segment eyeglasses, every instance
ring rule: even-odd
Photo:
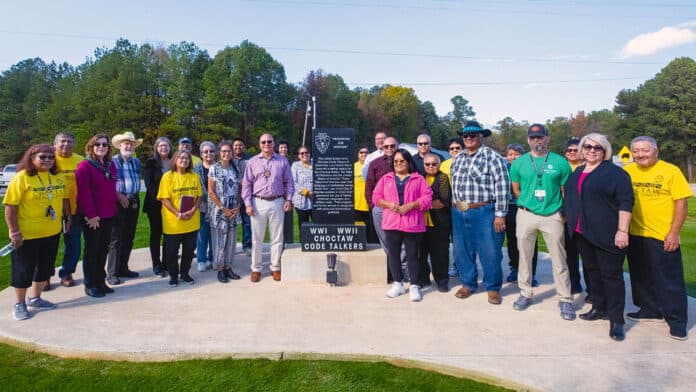
[[[56,159],[54,155],[38,155],[37,157],[42,161],[48,161]]]
[[[96,143],[95,142],[94,147],[107,147],[110,145],[107,143]]]
[[[456,150],[461,150],[461,147],[457,146],[451,146],[453,147],[449,147],[450,152],[451,151]]]
[[[578,151],[578,149],[566,149],[565,152],[569,153],[573,152],[571,153],[577,153]]]
[[[429,163],[424,163],[424,166],[429,167],[435,167],[439,164],[435,162],[427,162]]]
[[[305,155],[309,155],[309,152],[300,152],[299,155],[301,156]]]
[[[583,146],[583,150],[588,151],[594,150],[595,151],[600,152],[598,151],[602,151],[605,149],[600,145],[596,145],[584,144]]]
[[[213,154],[216,152],[212,150],[206,150],[201,152],[203,154]],[[221,151],[221,153],[226,152],[230,152],[228,151]]]
[[[406,162],[405,160],[401,159],[394,159],[393,162],[395,164],[401,164]]]
[[[417,145],[422,146],[426,146],[430,144],[429,142],[418,142]]]
[[[540,140],[544,138],[544,136],[529,136],[529,139],[532,140]]]
[[[383,149],[393,149],[397,146],[394,144],[383,144]]]
[[[477,138],[482,134],[478,133],[469,133],[462,135],[462,138],[467,139],[472,139]]]
[[[273,140],[262,140],[261,139],[260,144],[273,144]]]

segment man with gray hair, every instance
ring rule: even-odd
[[[624,167],[631,178],[635,199],[632,218],[629,229],[628,263],[634,304],[639,307],[639,311],[627,313],[627,318],[636,321],[652,321],[665,319],[670,328],[670,337],[679,340],[687,340],[687,296],[685,284],[679,234],[687,216],[688,206],[687,198],[694,196],[681,170],[676,166],[660,160],[658,156],[659,152],[656,140],[648,136],[638,136],[631,141],[631,150],[634,162]]]
[[[80,257],[81,247],[81,226],[80,221],[76,213],[76,186],[74,174],[78,164],[85,159],[80,155],[73,153],[75,141],[74,135],[68,132],[63,131],[58,133],[55,137],[54,141],[55,155],[57,164],[60,168],[65,178],[66,188],[74,190],[68,193],[71,213],[71,217],[64,217],[69,218],[72,223],[68,231],[64,233],[64,249],[63,262],[59,272],[61,283],[64,287],[70,287],[75,285],[72,275],[75,271],[77,263]],[[50,284],[47,284],[46,289],[49,289]]]
[[[423,134],[418,135],[416,143],[417,143],[417,147],[418,153],[413,155],[413,159],[415,163],[417,171],[423,176],[426,176],[424,165],[424,157],[428,154],[434,154],[439,158],[440,163],[445,159],[437,153],[432,152],[431,147],[431,137],[427,134],[423,133]]]

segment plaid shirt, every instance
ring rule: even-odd
[[[508,210],[508,201],[510,193],[510,180],[508,170],[504,158],[492,149],[483,145],[473,155],[468,155],[466,150],[457,155],[454,159],[451,168],[451,173],[453,193],[453,201],[464,201],[470,203],[475,203],[491,201],[495,201],[495,216],[504,218]]]
[[[140,188],[140,163],[138,159],[134,157],[132,157],[126,161],[121,155],[119,155],[112,159],[113,164],[117,170],[118,176],[116,186],[116,191],[126,195],[138,195]]]

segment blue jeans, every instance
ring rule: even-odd
[[[63,262],[59,272],[59,277],[62,278],[69,274],[73,274],[75,272],[77,263],[79,260],[81,252],[81,243],[82,227],[79,216],[73,215],[71,218],[71,226],[69,231],[64,236],[64,251]]]
[[[241,211],[242,231],[242,246],[243,250],[251,249],[252,245],[252,241],[251,226],[250,218],[246,211],[244,204],[242,203],[240,210]]]
[[[453,249],[453,254],[462,284],[474,291],[478,288],[478,273],[476,263],[476,257],[478,254],[483,270],[483,286],[486,291],[499,291],[502,285],[502,248],[505,232],[496,233],[493,226],[495,207],[492,203],[481,207],[462,212],[452,207]]]
[[[200,228],[197,235],[196,250],[197,263],[204,263],[208,261],[212,262],[214,260],[213,255],[213,251],[211,235],[210,230],[210,225],[208,221],[206,221],[206,214],[201,211],[200,214]]]

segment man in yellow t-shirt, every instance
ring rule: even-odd
[[[71,217],[71,221],[77,223],[70,225],[70,231],[64,234],[64,252],[62,265],[58,273],[61,280],[61,286],[70,287],[75,285],[72,275],[75,271],[77,263],[80,257],[81,249],[81,235],[82,231],[78,216],[76,214],[76,194],[75,171],[78,165],[84,158],[80,155],[73,153],[75,140],[74,135],[68,132],[59,132],[54,139],[54,143],[56,162],[61,172],[64,176],[69,197]],[[50,283],[46,287],[50,287]]]
[[[665,319],[670,328],[670,337],[679,340],[687,340],[687,298],[680,245],[679,233],[686,218],[688,207],[687,199],[694,195],[679,168],[658,158],[658,146],[654,138],[646,136],[638,136],[631,141],[631,151],[635,161],[624,168],[630,175],[635,196],[635,202],[632,219],[629,229],[629,239],[628,260],[634,304],[640,308],[637,312],[627,313],[627,318],[638,321]]]

